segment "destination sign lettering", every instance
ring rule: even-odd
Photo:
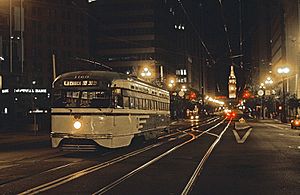
[[[78,81],[74,81],[66,80],[68,81],[64,81],[63,84],[65,86],[95,86],[99,83],[97,81],[93,80],[88,80]]]

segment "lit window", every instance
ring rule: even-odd
[[[180,75],[184,75],[184,70],[182,68],[180,71]]]

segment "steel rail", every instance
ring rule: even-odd
[[[135,169],[127,174],[118,179],[104,187],[93,193],[93,195],[98,195],[103,194],[112,189],[121,183],[149,166],[154,163],[173,152],[178,149],[191,142],[195,140],[207,132],[208,132],[215,128],[224,123],[225,119],[223,120],[212,127],[211,127],[205,131],[200,134],[196,136],[193,134],[187,132],[187,134],[191,135],[192,137],[192,138],[172,148],[156,157],[139,167]]]
[[[19,193],[20,195],[31,194],[35,194],[43,192],[59,186],[78,178],[93,172],[97,171],[110,165],[112,165],[127,159],[131,157],[147,151],[168,142],[175,141],[173,140],[179,139],[187,135],[188,134],[183,134],[174,139],[170,138],[165,142],[162,142],[155,144],[149,146],[129,153],[118,157],[113,159],[85,169],[76,172],[57,179],[49,182],[27,190],[23,192]],[[186,128],[187,130],[191,128]]]
[[[211,154],[213,150],[218,143],[221,139],[223,135],[228,128],[231,122],[231,119],[224,129],[221,133],[213,143],[208,150],[204,156],[201,160],[191,177],[189,181],[184,189],[181,194],[182,195],[187,195],[191,190],[193,186],[196,181],[197,177],[199,177],[199,176],[204,164],[207,160]]]
[[[189,135],[194,136],[191,134],[189,134],[184,131],[191,129],[191,127],[189,127],[181,131],[181,133],[185,133],[175,138],[170,138],[166,141],[155,144],[149,146],[129,153],[115,158],[105,162],[84,169],[65,176],[57,179],[38,186],[19,193],[17,193],[21,195],[30,194],[36,194],[41,193],[69,182],[83,176],[88,174],[99,170],[105,168],[109,166],[125,160],[129,158],[157,147],[164,144],[186,136]],[[219,120],[219,118],[212,120],[211,118],[208,123],[199,125],[201,126],[205,125],[210,124],[218,120]],[[62,166],[61,166],[57,168],[59,169],[64,167]],[[56,169],[52,168],[51,171]],[[50,172],[48,171],[50,170],[46,171],[44,172]]]

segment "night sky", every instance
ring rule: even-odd
[[[215,73],[216,83],[220,92],[216,95],[227,95],[227,83],[231,64],[235,64],[235,70],[237,78],[238,86],[239,91],[243,89],[249,80],[251,63],[249,63],[249,57],[251,46],[248,40],[251,34],[253,20],[253,11],[255,7],[255,0],[242,0],[242,22],[243,52],[241,53],[240,48],[240,7],[239,0],[223,0],[221,5],[219,0],[203,0],[199,4],[199,10],[203,9],[203,24],[201,32],[203,41],[204,41],[216,62],[213,66],[213,70]],[[230,56],[240,55],[240,54],[244,55],[243,59],[239,58],[231,59]],[[225,32],[224,23],[227,27],[227,33]],[[242,68],[240,59],[243,62]]]

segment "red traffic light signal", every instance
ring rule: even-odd
[[[189,96],[190,101],[191,100],[195,100],[196,98],[196,93],[195,92],[191,92]]]
[[[249,91],[244,91],[243,94],[243,98],[246,99],[250,98],[251,95]]]

